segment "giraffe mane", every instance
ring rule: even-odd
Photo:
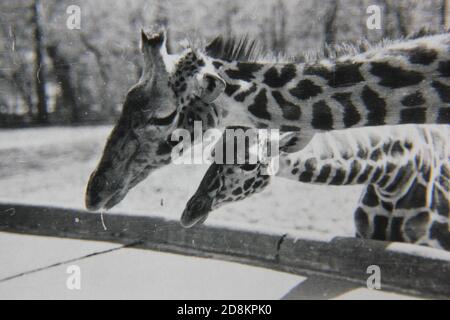
[[[256,60],[259,54],[260,49],[257,40],[251,39],[246,35],[241,37],[232,37],[226,38],[219,36],[213,39],[205,48],[205,53],[211,57],[228,61],[241,61],[245,62],[252,61]]]
[[[257,40],[251,38],[247,35],[240,37],[228,37],[218,36],[207,44],[199,45],[198,41],[189,41],[188,47],[194,51],[201,48],[206,55],[210,57],[227,61],[254,62],[268,62],[313,63],[325,59],[335,60],[345,56],[354,56],[372,50],[381,49],[389,45],[408,40],[413,40],[422,37],[442,34],[450,31],[450,30],[435,30],[428,27],[423,27],[407,36],[396,39],[383,39],[378,41],[372,42],[364,38],[354,41],[348,41],[337,44],[332,44],[326,45],[319,49],[311,50],[292,56],[282,53],[275,55],[263,49]]]

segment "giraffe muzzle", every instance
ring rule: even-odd
[[[208,217],[211,210],[212,200],[207,196],[196,197],[194,196],[188,203],[184,211],[180,220],[181,225],[185,228],[190,228],[196,225],[204,223]]]

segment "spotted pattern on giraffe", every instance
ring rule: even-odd
[[[406,87],[418,84],[424,80],[424,76],[420,72],[408,70],[404,70],[403,68],[399,67],[393,66],[386,62],[372,62],[370,72],[374,75],[380,78],[379,85],[387,87],[394,89],[399,88]]]
[[[365,80],[361,73],[360,68],[363,63],[344,62],[336,63],[335,68],[327,68],[322,65],[316,65],[306,66],[304,70],[304,75],[313,75],[322,77],[328,81],[328,85],[334,88],[352,86]]]
[[[252,85],[249,89],[242,92],[241,92],[234,97],[235,100],[239,102],[243,102],[248,96],[257,91],[257,87],[256,84],[252,84]]]
[[[240,85],[236,85],[227,83],[226,85],[225,92],[226,95],[231,96],[238,90],[239,90],[241,86]]]
[[[385,123],[386,111],[386,104],[385,100],[381,98],[377,92],[373,90],[367,85],[363,87],[362,95],[362,99],[368,111],[367,118],[367,124],[372,125],[380,123]]]
[[[432,83],[432,87],[435,89],[439,96],[442,102],[446,103],[450,103],[450,86],[448,86],[438,81],[433,81]]]
[[[388,217],[380,215],[375,215],[373,219],[373,223],[374,229],[371,238],[377,240],[387,240],[387,236],[386,236],[388,224],[389,224],[389,220]]]
[[[279,91],[272,91],[272,95],[275,100],[279,106],[281,108],[283,117],[287,120],[299,120],[301,116],[301,111],[300,107],[286,100],[283,96]]]
[[[450,77],[450,60],[446,60],[448,61],[443,61],[439,63],[438,70],[439,71],[441,76],[446,77]]]
[[[311,98],[315,97],[321,93],[322,93],[322,88],[314,83],[312,80],[308,79],[303,79],[305,80],[300,80],[295,87],[289,90],[289,93],[293,96],[301,100],[307,100]]]
[[[404,224],[404,234],[408,237],[410,241],[415,242],[417,241],[427,233],[427,226],[430,220],[430,216],[428,212],[424,211],[414,216],[410,217]]]
[[[421,92],[419,91],[417,91],[404,97],[401,101],[402,105],[409,107],[417,106],[422,105],[426,102]]]
[[[263,83],[264,83],[270,87],[275,88],[279,88],[285,86],[289,82],[296,77],[296,68],[294,64],[287,64],[281,68],[280,73],[277,68],[274,66],[268,69],[264,75]]]
[[[344,108],[344,115],[343,122],[344,120],[344,125],[347,129],[357,124],[361,121],[361,115],[360,113],[355,106],[352,101],[352,93],[350,92],[345,92],[341,93],[337,93],[333,94],[332,98],[339,102]]]
[[[427,48],[423,46],[419,46],[419,47],[414,48],[408,52],[409,56],[409,59],[410,63],[414,64],[429,65],[433,63],[437,58],[438,54],[435,50]]]
[[[271,115],[267,110],[267,104],[268,102],[266,94],[266,89],[261,89],[254,99],[254,103],[249,106],[248,109],[255,117],[268,120],[271,120]]]
[[[236,64],[236,69],[229,69],[224,72],[232,79],[239,80],[243,80],[248,82],[254,79],[255,79],[255,73],[263,68],[263,64],[253,63],[240,62]]]
[[[326,103],[324,100],[320,100],[313,105],[313,111],[311,125],[312,123],[313,128],[321,130],[332,130],[333,128],[333,116],[330,108]]]

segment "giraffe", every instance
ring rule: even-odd
[[[344,185],[361,184],[365,186],[354,214],[357,237],[414,243],[442,249],[450,250],[450,127],[435,125],[426,126],[406,125],[404,126],[388,126],[382,130],[375,128],[354,129],[317,134],[305,148],[297,152],[280,154],[280,169],[276,176],[306,183],[329,185]],[[212,164],[205,175],[196,192],[188,202],[181,219],[182,226],[191,227],[206,220],[210,212],[229,202],[239,201],[264,190],[270,184],[271,176],[261,173],[265,164],[259,162],[255,164]]]
[[[175,72],[172,78],[172,87],[177,97],[178,109],[188,106],[193,99],[200,98],[207,102],[215,102],[228,113],[222,120],[222,126],[236,126],[278,129],[285,132],[301,132],[304,146],[318,132],[358,127],[415,123],[450,123],[450,79],[450,33],[441,34],[383,43],[377,46],[366,46],[360,54],[354,49],[342,50],[339,57],[311,59],[303,63],[275,62],[266,62],[255,54],[255,44],[247,39],[238,40],[217,38],[210,43],[203,52],[191,48],[178,58],[176,70],[190,69],[189,73]]]
[[[110,209],[120,202],[134,186],[148,177],[150,173],[170,163],[172,149],[178,144],[170,139],[171,134],[175,129],[182,128],[188,130],[194,142],[194,121],[201,122],[203,131],[219,126],[220,116],[218,108],[213,104],[207,104],[199,99],[193,100],[190,107],[183,110],[178,113],[172,99],[173,94],[168,88],[166,84],[169,80],[168,62],[163,60],[168,58],[165,45],[166,38],[163,31],[147,32],[141,30],[141,49],[144,61],[143,73],[137,84],[132,87],[127,94],[120,117],[109,137],[103,152],[101,160],[91,175],[86,189],[85,204],[89,210]]]
[[[338,57],[322,58],[300,63],[257,61],[254,42],[247,39],[226,41],[219,36],[203,49],[188,48],[180,54],[168,55],[166,48],[164,31],[149,34],[142,33],[142,50],[144,58],[144,69],[141,79],[127,94],[121,116],[109,138],[98,166],[89,179],[86,194],[86,207],[91,210],[108,209],[119,203],[136,184],[143,180],[154,170],[169,163],[171,158],[167,141],[171,133],[177,128],[184,115],[196,115],[198,106],[213,119],[213,126],[220,128],[231,126],[241,126],[253,128],[272,128],[297,133],[297,142],[290,150],[299,150],[305,146],[316,132],[357,127],[412,123],[439,123],[450,124],[449,88],[450,62],[449,52],[450,34],[444,34],[401,40],[367,48],[360,53],[350,50]],[[166,152],[162,155],[157,152],[162,143]],[[209,113],[205,109],[212,106]],[[190,125],[182,121],[181,125]]]

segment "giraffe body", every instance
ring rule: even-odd
[[[421,126],[409,125],[400,127],[368,128],[317,134],[303,150],[295,153],[283,153],[279,155],[280,167],[277,176],[305,183],[332,185],[364,184],[365,188],[355,211],[356,236],[373,239],[409,242],[450,250],[450,160],[450,128],[446,126]],[[188,203],[182,218],[183,225],[190,226],[205,219],[210,211],[218,208],[226,203],[245,199],[255,193],[263,190],[269,184],[271,177],[262,174],[263,163],[238,165],[212,165],[202,181],[198,190]]]
[[[221,126],[235,125],[250,127],[279,129],[283,131],[300,131],[307,137],[311,138],[314,132],[365,126],[376,126],[388,124],[423,123],[450,123],[450,100],[448,96],[450,89],[450,33],[436,35],[388,43],[370,48],[360,54],[347,54],[335,59],[321,59],[303,63],[270,63],[253,59],[249,61],[227,61],[227,54],[223,52],[223,43],[210,46],[205,53],[190,51],[181,56],[175,69],[190,71],[183,73],[174,73],[171,79],[177,98],[177,105],[182,108],[188,106],[191,100],[206,95],[214,100],[224,111]]]
[[[407,39],[371,48],[360,53],[354,52],[335,58],[318,59],[301,63],[277,63],[258,61],[249,57],[252,46],[245,42],[226,42],[218,38],[203,50],[188,49],[179,55],[167,55],[164,31],[151,34],[142,32],[142,50],[144,58],[144,70],[141,79],[127,94],[121,116],[107,142],[101,161],[89,180],[86,193],[86,206],[91,210],[108,209],[120,202],[133,187],[143,180],[153,171],[170,163],[173,145],[170,136],[176,128],[182,128],[192,132],[194,120],[203,120],[203,131],[210,127],[224,128],[231,125],[264,128],[277,128],[287,132],[297,132],[297,142],[288,151],[303,149],[316,132],[353,127],[406,123],[441,123],[450,124],[450,108],[448,98],[448,91],[450,71],[449,44],[449,34],[430,36],[414,39]]]

